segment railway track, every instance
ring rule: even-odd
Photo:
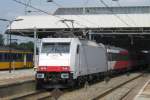
[[[90,86],[87,89],[83,88],[82,88],[75,90],[67,92],[63,91],[63,93],[59,93],[62,92],[57,90],[57,93],[55,90],[51,91],[35,91],[24,94],[10,99],[10,98],[6,100],[51,100],[53,98],[59,98],[58,100],[91,100],[123,100],[124,96],[125,98],[127,94],[128,96],[128,93],[133,92],[131,91],[135,88],[138,81],[136,80],[139,80],[143,74],[139,73],[134,73],[136,74],[132,74],[129,76],[124,75],[111,79],[109,83],[104,82],[100,82]],[[114,96],[117,96],[119,92],[123,94],[119,94],[120,97],[114,99],[110,99]]]
[[[32,92],[31,92],[27,94],[22,95],[17,97],[11,98],[11,100],[45,100],[45,98],[51,98],[52,97],[51,92],[45,91],[34,91]]]
[[[136,96],[135,96],[134,100],[149,100],[150,98],[150,80],[147,81],[147,82],[142,88]]]
[[[117,91],[116,94],[118,93],[119,95],[119,91],[116,90],[122,90],[124,87],[126,90],[126,91],[120,98],[120,100],[122,100],[128,93],[132,91],[132,89],[133,89],[137,86],[135,85],[132,86],[131,84],[129,87],[129,83],[130,84],[134,81],[142,76],[142,74],[139,75],[133,78],[118,85],[105,91],[97,96],[91,99],[94,100],[100,100],[106,98],[108,95],[113,96],[109,94],[115,94],[115,91]]]
[[[121,100],[128,95],[128,93],[132,92],[132,90],[136,87],[137,81],[137,80],[141,80],[140,79],[143,74],[139,73],[134,73],[129,76],[125,75],[119,76],[112,79],[107,83],[103,81],[104,82],[100,82],[96,84],[90,86],[86,89],[84,88],[78,89],[80,90],[75,90],[71,92],[65,94],[60,97],[59,100],[78,100],[76,99],[81,100]],[[106,98],[104,97],[111,96],[109,97],[117,96],[119,92],[123,94],[119,94],[120,97],[116,99]]]
[[[13,100],[47,100],[56,99],[61,95],[64,93],[66,93],[64,92],[66,91],[62,92],[58,89],[55,89],[51,91],[45,90],[37,91],[33,91],[29,93],[22,94],[22,95],[10,98],[8,98],[6,99]]]
[[[32,91],[35,91],[35,81],[31,79],[32,80],[29,80],[25,81],[27,80],[24,81],[20,80],[20,83],[17,79],[16,81],[18,82],[14,83],[9,83],[8,81],[8,84],[6,84],[0,85],[0,100],[4,98],[7,98],[12,97],[17,95],[15,94],[19,95],[23,93],[28,93]]]

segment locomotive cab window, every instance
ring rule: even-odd
[[[44,53],[69,53],[70,49],[70,43],[44,43],[42,44],[42,48],[41,52]]]

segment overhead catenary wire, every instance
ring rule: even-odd
[[[89,2],[89,0],[86,0],[83,6],[86,6]]]
[[[89,23],[97,26],[98,27],[100,26],[98,24],[88,20],[89,19],[86,19],[79,15],[75,15],[75,16],[84,20]],[[65,8],[63,6],[54,1],[52,2],[60,8]],[[89,26],[79,24],[79,22],[77,22],[75,23],[82,26],[86,26],[87,29],[88,27]],[[90,0],[88,0],[83,4],[86,5],[87,5],[89,1]],[[85,14],[85,13],[84,12],[84,14]]]
[[[52,14],[48,12],[35,7],[26,3],[21,2],[21,1],[16,0],[12,0],[18,3],[27,7],[29,7],[36,10],[49,15],[53,15]]]
[[[48,12],[35,7],[31,5],[25,3],[17,0],[13,0],[13,1],[25,6],[36,10],[41,12],[45,14],[53,16],[61,20],[66,20],[66,19],[56,15],[52,15],[54,14]],[[86,25],[78,24],[78,22],[76,22],[76,24],[80,25],[88,27]]]
[[[60,4],[54,1],[51,3],[53,3],[57,6],[61,8],[62,8],[64,7]],[[87,26],[85,25],[83,25],[78,22],[74,20],[73,22],[77,24],[87,28]],[[65,25],[69,28],[68,24],[66,22]],[[65,19],[64,19],[62,20],[67,20]],[[56,16],[56,15],[55,14],[55,16]],[[79,17],[79,16],[78,15],[78,17]],[[73,27],[72,26],[72,28],[73,28]]]
[[[138,26],[137,25],[137,23],[127,14],[126,13],[126,17],[128,17],[128,19],[132,21],[134,25]],[[122,7],[120,3],[119,2],[118,0],[117,3],[120,8],[121,7]]]
[[[60,7],[61,5],[58,3],[54,1],[52,3],[56,4],[55,5]]]
[[[102,0],[98,0],[106,7],[107,7],[110,12],[115,16],[117,17],[115,18],[118,18],[121,22],[130,27],[132,25],[130,25],[119,16],[113,12],[113,10]]]
[[[83,6],[83,13],[84,15],[86,11],[86,7],[89,1],[90,0],[86,0]]]
[[[31,5],[31,0],[27,0],[26,4],[29,5]],[[26,16],[28,11],[27,10],[28,6],[25,6],[25,14]]]

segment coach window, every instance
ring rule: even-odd
[[[1,53],[1,61],[5,61],[5,58],[4,55],[5,57],[4,53]]]
[[[30,55],[30,61],[33,61],[33,55],[32,54],[28,54]]]
[[[26,54],[26,57],[27,61],[30,61],[30,54]]]
[[[16,52],[16,61],[18,61],[18,54]]]
[[[22,54],[19,53],[18,56],[18,60],[21,61],[22,60],[21,57],[22,59]]]
[[[127,60],[129,59],[128,55],[122,55],[122,59],[126,61]]]
[[[7,53],[4,54],[4,59],[7,61],[11,60],[9,58],[9,54]]]
[[[118,57],[117,53],[111,53],[110,56],[110,61],[118,61]]]
[[[32,54],[27,54],[27,61],[32,61]]]
[[[25,60],[24,59],[24,54],[22,52],[21,57],[21,61]]]
[[[6,61],[5,54],[4,52],[3,55],[3,60]]]
[[[3,61],[3,56],[1,52],[0,55],[0,61]]]
[[[12,53],[11,56],[12,56],[12,60],[16,59],[15,58],[14,53]]]
[[[18,61],[18,54],[16,52],[16,61]]]
[[[16,54],[17,53],[13,53],[12,56],[13,60],[16,60],[17,59]]]
[[[21,61],[21,54],[19,52],[17,55],[17,59],[16,57],[17,61]]]
[[[26,60],[29,61],[30,61],[30,55],[28,54],[26,54]]]

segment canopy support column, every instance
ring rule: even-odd
[[[37,66],[37,59],[36,54],[37,42],[37,31],[35,26],[34,29],[34,67],[36,70]]]

